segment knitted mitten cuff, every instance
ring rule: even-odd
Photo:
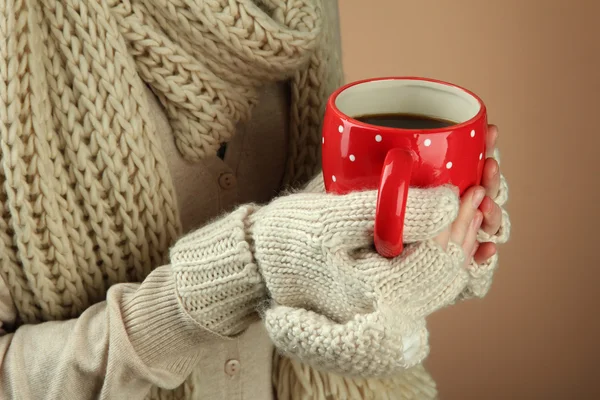
[[[230,336],[240,333],[252,322],[257,319],[256,310],[258,304],[266,298],[266,289],[250,249],[247,232],[248,216],[258,208],[253,205],[246,205],[224,217],[180,239],[171,250],[171,263],[175,276],[177,294],[183,307],[200,325],[219,335]]]

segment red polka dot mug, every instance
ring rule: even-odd
[[[393,77],[363,80],[345,85],[331,95],[327,105],[323,128],[323,172],[326,191],[333,193],[342,194],[357,190],[378,189],[374,234],[375,247],[382,256],[395,257],[403,251],[403,231],[406,201],[409,187],[430,187],[448,184],[456,185],[462,194],[469,187],[480,183],[484,162],[487,121],[486,107],[479,97],[467,90],[453,84],[431,79],[411,77]],[[357,120],[366,115],[400,114],[398,113],[425,116],[450,122],[448,126],[433,129],[419,128],[400,128],[370,124]]]

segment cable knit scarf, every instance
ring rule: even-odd
[[[0,272],[8,285],[19,314],[19,324],[74,318],[89,306],[103,299],[109,286],[119,282],[143,280],[153,268],[167,262],[168,249],[181,232],[172,181],[144,99],[144,84],[150,87],[165,107],[181,155],[193,162],[213,153],[234,134],[236,123],[248,118],[256,101],[258,88],[267,81],[289,79],[291,87],[290,132],[285,184],[303,183],[315,174],[319,166],[320,124],[327,95],[341,83],[341,68],[334,30],[317,0],[0,0],[0,248]],[[155,397],[173,398],[182,394],[164,392],[152,390]]]
[[[342,82],[337,35],[319,0],[1,0],[0,7],[0,272],[11,290],[21,324],[76,317],[89,306],[103,299],[109,286],[119,282],[143,280],[153,268],[167,262],[168,249],[181,232],[172,181],[144,99],[144,83],[151,88],[165,108],[181,155],[193,162],[213,153],[234,134],[236,123],[248,118],[257,99],[257,89],[267,81],[289,79],[291,87],[290,133],[285,185],[303,183],[319,169],[320,123],[328,94]],[[326,398],[329,394],[373,396],[386,392],[381,382],[353,381],[318,372],[298,362],[275,357],[275,377],[279,397]],[[192,381],[173,392],[152,389],[151,398],[186,398]],[[419,369],[394,385],[396,389],[417,378],[421,387],[433,386]]]
[[[142,85],[147,84],[162,102],[172,126],[177,146],[186,159],[193,161],[215,154],[220,145],[230,139],[238,122],[249,117],[259,86],[269,80],[290,79],[292,87],[291,131],[286,184],[309,179],[318,169],[319,125],[328,89],[340,84],[339,65],[329,46],[330,34],[323,30],[324,18],[318,0],[7,0],[0,2],[1,29],[0,88],[1,147],[0,239],[1,270],[10,287],[23,323],[74,317],[103,297],[108,287],[117,282],[142,280],[152,268],[166,262],[166,250],[179,233],[180,225],[170,175],[147,110]]]

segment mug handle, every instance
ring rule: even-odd
[[[382,256],[391,258],[400,255],[403,250],[403,232],[407,197],[414,163],[413,155],[407,150],[396,148],[388,151],[383,165],[378,194],[374,230],[374,241],[377,252]]]

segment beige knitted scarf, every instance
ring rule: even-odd
[[[75,317],[92,304],[102,299],[108,287],[117,282],[143,280],[153,267],[166,263],[167,250],[179,234],[180,224],[171,180],[144,98],[144,84],[148,85],[161,101],[167,113],[180,152],[191,162],[216,153],[220,145],[230,139],[238,122],[248,118],[257,98],[257,89],[268,80],[290,79],[292,88],[291,132],[286,182],[290,184],[308,179],[316,172],[319,162],[319,124],[328,89],[340,84],[339,59],[329,47],[330,33],[323,29],[325,18],[317,0],[4,0],[0,2],[0,74],[1,161],[0,236],[1,272],[8,283],[23,323]]]
[[[214,152],[234,134],[236,124],[249,117],[260,86],[268,81],[289,79],[291,86],[291,116],[286,185],[301,183],[313,176],[319,168],[320,124],[327,95],[341,83],[339,40],[319,0],[1,0],[0,11],[0,272],[8,285],[18,311],[19,324],[73,318],[103,298],[111,284],[129,281],[140,282],[155,267],[167,262],[168,249],[180,233],[180,222],[171,178],[150,117],[144,95],[144,84],[151,88],[166,110],[178,149],[192,163]],[[306,386],[336,378],[314,372],[306,366],[276,359],[276,381],[281,399],[293,392],[312,398],[326,397]],[[153,390],[153,397],[170,398],[185,396],[185,385],[176,394]]]

